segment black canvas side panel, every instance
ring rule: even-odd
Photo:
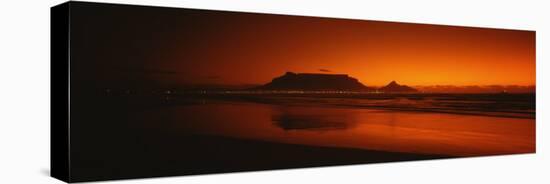
[[[51,123],[51,176],[58,179],[66,182],[70,182],[70,178],[69,129],[69,56],[69,23],[70,19],[69,10],[69,3],[65,3],[51,8]]]

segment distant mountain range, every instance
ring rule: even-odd
[[[536,89],[534,85],[528,86],[508,85],[462,86],[444,85],[422,86],[409,86],[400,84],[393,80],[389,84],[380,87],[368,86],[364,85],[356,79],[346,74],[303,73],[286,72],[286,73],[273,79],[269,83],[262,85],[253,84],[241,85],[201,84],[181,86],[177,89],[190,90],[298,90],[311,91],[334,90],[349,91],[372,92],[395,93],[415,93],[419,92],[426,93],[535,93]]]
[[[332,90],[355,91],[377,91],[388,93],[396,93],[419,92],[415,89],[405,85],[399,85],[397,82],[393,81],[387,85],[378,89],[372,87],[368,87],[359,82],[358,80],[345,74],[330,74],[308,73],[300,73],[288,72],[283,75],[275,78],[269,83],[254,89],[267,90]]]

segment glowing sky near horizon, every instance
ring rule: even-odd
[[[74,18],[87,23],[73,26],[74,34],[83,42],[75,43],[75,52],[81,51],[83,70],[96,71],[89,68],[98,67],[103,73],[104,81],[119,79],[123,81],[149,81],[168,84],[220,84],[225,85],[264,84],[288,71],[300,73],[321,73],[348,74],[368,86],[382,86],[393,80],[408,85],[535,85],[535,31],[492,29],[386,22],[259,14],[175,9],[171,10],[152,9],[114,10],[98,13],[91,11],[80,17],[77,13]]]

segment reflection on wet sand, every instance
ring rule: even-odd
[[[356,114],[345,109],[314,108],[300,107],[290,107],[280,108],[274,107],[274,112],[272,118],[273,124],[285,130],[312,130],[314,131],[331,130],[347,129],[352,128],[356,125]]]
[[[177,126],[188,132],[285,143],[321,146],[353,148],[398,152],[463,156],[472,156],[535,152],[535,120],[526,118],[516,118],[443,113],[381,110],[334,106],[320,106],[267,104],[231,101],[233,102],[214,102],[206,104],[191,106],[175,106],[172,114],[176,121]]]

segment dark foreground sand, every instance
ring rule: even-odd
[[[287,144],[213,136],[191,135],[176,137],[165,137],[159,140],[148,140],[145,147],[138,147],[130,145],[113,145],[113,152],[98,153],[97,157],[75,157],[74,171],[72,176],[79,181],[86,181],[110,179],[124,179],[144,177],[203,174],[229,172],[249,171],[294,168],[342,165],[370,163],[451,158],[451,156],[410,154],[347,148],[337,148]],[[171,147],[178,144],[180,147]],[[115,141],[107,144],[117,143]],[[159,141],[164,143],[159,145]]]

